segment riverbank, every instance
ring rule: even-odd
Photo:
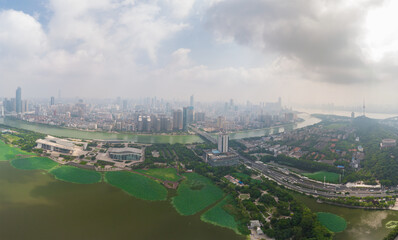
[[[121,133],[94,132],[88,131],[84,131],[73,129],[69,129],[53,126],[41,124],[32,123],[24,121],[6,118],[0,118],[0,124],[7,126],[31,131],[55,136],[79,139],[89,139],[94,140],[98,139],[105,140],[119,140],[135,142],[139,143],[156,144],[161,144],[166,143],[173,144],[178,143],[185,144],[200,143],[204,141],[198,136],[194,135],[159,135],[145,134]]]
[[[90,139],[94,140],[98,139],[107,140],[117,140],[130,141],[139,143],[158,144],[166,143],[173,144],[177,143],[186,144],[201,143],[205,141],[196,135],[174,135],[152,134],[115,133],[88,131],[83,131],[74,129],[70,129],[42,124],[28,122],[14,119],[4,118],[0,118],[0,124],[7,126],[28,130],[39,133],[62,137],[81,139]],[[278,132],[283,132],[286,130],[282,127],[271,127],[269,128],[259,129],[230,133],[230,139],[232,140],[255,137],[261,137],[265,135],[269,135],[273,129],[278,129]],[[305,120],[303,121],[292,125],[292,130],[308,126],[319,123],[321,120],[308,114],[300,114],[299,117]]]

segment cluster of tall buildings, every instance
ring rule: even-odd
[[[173,124],[172,119],[166,116],[143,116],[139,115],[137,121],[137,131],[140,132],[169,132],[173,130]]]
[[[14,113],[21,114],[26,112],[29,110],[28,101],[26,100],[22,100],[22,91],[20,87],[18,87],[16,91],[16,95],[15,98],[7,99],[6,97],[3,101],[3,105],[4,111],[10,113]]]

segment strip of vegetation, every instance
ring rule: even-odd
[[[0,161],[5,161],[12,160],[18,158],[22,158],[22,156],[32,155],[32,153],[29,153],[18,148],[13,147],[8,145],[2,141],[0,139]],[[17,155],[22,155],[20,156]]]
[[[35,169],[49,170],[57,166],[59,164],[48,158],[44,157],[30,157],[32,158],[16,159],[12,160],[11,163],[12,166],[18,169],[29,170],[37,170]]]
[[[176,169],[172,168],[156,168],[154,169],[140,169],[136,170],[136,171],[161,180],[166,181],[178,181],[182,178],[181,177],[177,175],[177,173]]]
[[[201,215],[201,220],[205,222],[208,222],[215,225],[228,228],[233,230],[237,233],[239,234],[238,229],[238,225],[233,215],[231,215],[228,211],[233,208],[231,196],[227,196],[227,197],[222,200],[222,201],[212,208]]]
[[[172,199],[172,203],[178,212],[183,215],[192,215],[202,210],[208,206],[212,204],[223,197],[223,192],[217,187],[207,178],[195,173],[187,173],[183,175],[188,178],[182,182],[179,187],[177,191],[178,195]]]
[[[101,181],[101,174],[97,172],[70,166],[62,166],[51,170],[50,173],[54,175],[56,179],[68,182],[84,184],[89,184],[96,183]]]
[[[361,197],[350,196],[352,197],[331,198],[319,197],[322,201],[331,203],[335,203],[345,205],[357,207],[374,208],[386,208],[386,209],[395,205],[395,197],[390,196],[380,197],[370,197],[372,196],[367,197],[359,198]]]
[[[139,198],[145,200],[157,201],[162,200],[166,200],[167,196],[167,190],[160,184],[156,181],[144,176],[135,173],[129,172],[105,172],[105,181],[110,184],[123,190],[134,197]]]

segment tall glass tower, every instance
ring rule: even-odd
[[[16,111],[17,113],[21,113],[22,111],[22,106],[21,93],[21,89],[19,86],[16,91]]]

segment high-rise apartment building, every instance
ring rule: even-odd
[[[177,110],[173,112],[173,129],[176,130],[182,130],[183,128],[183,112],[181,110]]]
[[[17,113],[21,113],[22,111],[22,106],[21,93],[21,89],[19,86],[16,91],[16,108],[15,108]]]
[[[218,151],[222,153],[224,153],[228,152],[228,145],[229,139],[229,135],[225,133],[220,133],[218,136]]]

